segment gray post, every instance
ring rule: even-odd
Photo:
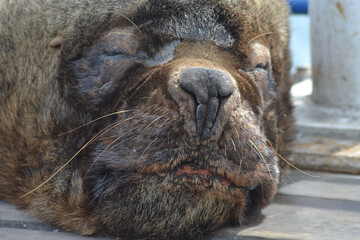
[[[313,71],[313,100],[318,104],[329,107],[342,108],[360,109],[360,0],[310,0],[309,5],[309,11],[311,18],[312,69]]]
[[[298,98],[294,98],[296,125],[298,132],[297,139],[293,149],[293,163],[299,167],[324,171],[342,172],[360,174],[360,0],[309,0],[309,10],[311,21],[311,43],[312,53],[313,91],[312,95]]]

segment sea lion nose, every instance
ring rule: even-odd
[[[197,105],[196,112],[196,123],[198,135],[203,135],[204,131],[210,131],[216,118],[220,103],[220,99],[230,96],[234,92],[234,87],[230,78],[225,72],[215,69],[210,69],[198,67],[194,67],[190,68],[186,68],[181,71],[179,83],[182,88],[196,98]]]

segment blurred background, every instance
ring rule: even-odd
[[[291,42],[291,46],[293,62],[293,71],[298,67],[310,67],[311,63],[310,44],[310,19],[307,13],[308,7],[308,0],[288,0],[291,7],[293,13],[290,17],[290,21],[292,33]]]

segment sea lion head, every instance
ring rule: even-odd
[[[278,1],[255,2],[251,1],[216,2],[208,1],[146,1],[130,14],[105,27],[88,46],[81,46],[80,53],[66,63],[63,78],[65,96],[79,108],[90,113],[105,115],[114,112],[122,112],[97,124],[95,141],[87,148],[86,165],[82,164],[85,185],[102,231],[116,235],[143,237],[156,236],[160,233],[165,236],[195,236],[201,232],[215,229],[228,222],[244,218],[244,212],[252,208],[262,208],[272,199],[276,191],[279,177],[279,168],[277,150],[282,119],[288,118],[283,111],[281,106],[288,87],[285,82],[287,67],[287,35],[286,18],[280,21],[274,6],[265,6],[273,4],[283,7]]]
[[[273,0],[203,1],[191,1],[147,0],[113,4],[103,6],[99,3],[98,8],[79,17],[71,27],[61,29],[49,45],[59,54],[57,79],[63,105],[53,110],[53,140],[65,150],[63,158],[68,159],[76,153],[76,144],[82,143],[83,149],[74,159],[72,164],[62,175],[74,168],[81,178],[91,225],[83,234],[90,232],[132,238],[182,238],[195,237],[233,221],[244,221],[246,213],[266,206],[276,193],[280,172],[279,154],[285,154],[289,133],[291,114],[288,77],[289,67],[287,8],[286,2]]]

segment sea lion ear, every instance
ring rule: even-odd
[[[50,47],[54,48],[58,49],[56,48],[61,48],[63,46],[64,38],[61,36],[57,36],[51,40],[49,44]]]

